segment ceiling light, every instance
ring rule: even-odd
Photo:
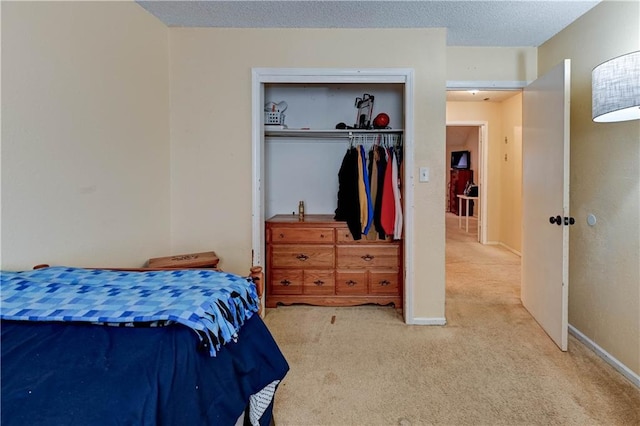
[[[592,117],[594,122],[616,122],[640,119],[640,51],[630,53],[614,58],[595,67],[592,73]]]

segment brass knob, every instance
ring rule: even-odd
[[[387,280],[383,280],[379,282],[379,285],[382,286],[387,286],[391,284],[391,282]]]
[[[314,284],[318,286],[322,286],[324,283],[325,282],[321,280],[318,280],[314,281]]]
[[[347,282],[346,280],[346,285],[350,287],[356,286],[357,282],[352,280],[348,280]]]
[[[372,256],[368,254],[360,257],[362,258],[362,259],[366,261],[370,261],[374,259],[374,256]]]
[[[280,283],[281,284],[284,286],[288,286],[292,284],[291,283],[289,280],[285,279],[283,280],[281,280]]]
[[[310,257],[303,254],[299,254],[296,258],[301,261],[305,261]]]

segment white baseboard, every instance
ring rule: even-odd
[[[503,243],[499,243],[499,245],[508,250],[520,257],[522,257],[521,252],[518,251]]]
[[[414,318],[407,324],[416,325],[446,325],[446,318]]]
[[[501,242],[497,241],[489,241],[484,244],[486,245],[496,245],[500,246],[513,253],[520,257],[522,257],[522,253]]]
[[[640,389],[640,375],[635,373],[585,335],[573,326],[569,324],[569,332],[585,345],[587,347],[593,351],[601,358],[629,380],[633,384]]]

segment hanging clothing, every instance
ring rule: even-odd
[[[377,192],[374,203],[374,222],[375,228],[378,233],[378,238],[383,240],[386,238],[386,234],[382,225],[381,217],[383,193],[384,190],[385,174],[387,166],[386,153],[385,149],[381,146],[375,147],[377,171],[377,177],[378,181],[377,188]]]
[[[368,167],[369,175],[371,200],[373,209],[373,217],[371,225],[366,236],[367,240],[376,240],[378,236],[376,225],[376,200],[378,192],[378,167],[377,163],[378,159],[378,154],[377,145],[375,145],[368,151]]]
[[[362,226],[362,234],[364,235],[368,234],[370,228],[373,222],[374,211],[373,210],[373,205],[371,199],[371,193],[368,169],[367,164],[366,158],[367,158],[364,146],[361,145],[359,146],[362,164],[364,191],[364,202],[366,210],[366,214],[361,224]],[[362,207],[363,200],[360,200],[360,204]],[[362,216],[362,209],[361,211],[361,218]]]
[[[337,200],[337,207],[335,211],[334,219],[338,221],[345,221],[355,241],[361,239],[361,231],[359,193],[358,181],[359,183],[358,165],[360,156],[357,149],[349,147],[343,159],[338,175],[338,182],[339,186]]]
[[[361,150],[361,145],[356,148],[358,155],[358,197],[360,213],[360,222],[361,228],[358,233],[362,234],[367,221],[368,213],[368,209],[366,192],[364,176],[365,171],[362,159]]]
[[[394,186],[392,173],[393,167],[393,157],[390,148],[387,148],[385,154],[387,165],[385,172],[382,197],[381,214],[381,225],[386,235],[394,235],[395,224],[396,220],[395,207],[396,206],[393,187]]]
[[[402,234],[403,220],[401,200],[400,181],[401,178],[398,170],[399,166],[396,152],[395,149],[392,153],[393,158],[392,163],[392,175],[393,191],[395,207],[394,227],[394,231],[393,235],[395,240],[401,239]]]
[[[385,147],[375,144],[367,151],[363,145],[351,146],[347,150],[338,174],[339,187],[338,192],[338,204],[333,219],[346,222],[354,240],[361,240],[363,235],[370,240],[391,238],[396,239],[402,239],[403,218],[401,192],[402,188],[402,172],[403,168],[402,153],[402,145],[399,139],[392,146],[388,146],[390,141],[386,139],[382,141]]]

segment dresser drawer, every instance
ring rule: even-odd
[[[334,243],[334,232],[332,228],[301,227],[298,226],[294,227],[271,227],[271,243],[321,243],[330,244]]]
[[[360,272],[336,271],[336,294],[341,295],[366,295],[368,291],[367,286],[366,272]]]
[[[376,268],[397,269],[399,266],[399,246],[396,244],[389,244],[385,245],[379,244],[380,245],[344,246],[337,246],[337,268],[344,269]]]
[[[389,240],[382,239],[368,239],[366,235],[362,235],[362,238],[359,240],[354,240],[352,234],[348,228],[338,227],[340,228],[336,228],[336,242],[339,244],[383,244],[392,240],[388,239]]]
[[[395,295],[399,294],[399,272],[379,271],[369,271],[369,293],[374,294],[384,294]]]
[[[303,286],[303,270],[272,270],[270,274],[270,279],[268,285],[270,294],[278,294],[282,295],[287,294],[302,294]]]
[[[272,267],[279,268],[334,268],[334,247],[321,245],[286,245],[271,245],[271,251]]]
[[[332,270],[304,270],[303,289],[303,294],[322,295],[331,295],[335,294],[335,272]]]

